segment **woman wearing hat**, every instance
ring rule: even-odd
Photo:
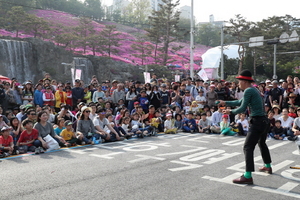
[[[263,160],[265,164],[264,166],[259,168],[259,171],[268,173],[272,175],[271,160],[270,153],[268,148],[265,142],[269,128],[269,120],[265,115],[264,104],[263,99],[259,92],[256,88],[251,85],[253,81],[251,72],[248,70],[243,70],[237,78],[239,81],[239,86],[244,92],[244,96],[242,99],[234,101],[220,101],[220,105],[233,106],[240,106],[237,108],[232,110],[228,109],[223,111],[225,115],[226,114],[234,114],[243,113],[249,106],[250,114],[251,118],[249,131],[246,137],[243,149],[244,149],[245,158],[246,164],[246,172],[242,176],[238,178],[233,180],[233,183],[240,184],[253,184],[252,173],[254,171],[254,154],[253,154],[256,144],[259,146]]]

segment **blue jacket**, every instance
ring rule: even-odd
[[[183,125],[184,126],[188,126],[193,125],[193,127],[196,127],[197,126],[196,123],[195,119],[192,119],[188,120],[190,119],[185,119]]]
[[[43,93],[39,90],[35,90],[34,95],[34,104],[36,105],[40,105],[38,106],[43,107]]]

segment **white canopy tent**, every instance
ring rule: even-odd
[[[221,51],[221,46],[220,46],[209,49],[210,50],[206,51],[202,56],[202,60],[203,62],[202,65],[202,69],[204,69],[207,75],[210,79],[215,79],[219,78],[218,73],[218,68],[220,67]],[[229,60],[231,58],[236,59],[234,58],[239,58],[238,51],[238,49],[239,45],[227,45],[229,46],[224,46],[224,48],[223,53],[228,56]]]

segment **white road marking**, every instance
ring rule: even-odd
[[[163,158],[157,157],[145,155],[134,155],[141,158],[139,158],[134,160],[128,161],[127,162],[131,163],[135,163],[143,161],[152,159],[154,160],[158,160],[162,161],[167,159]]]
[[[232,146],[238,146],[244,144],[244,142],[245,138],[240,138],[238,139],[232,140],[222,143],[223,145]]]
[[[170,162],[178,164],[185,165],[185,167],[182,167],[167,169],[173,172],[178,171],[189,170],[202,167],[204,165],[195,164],[184,162],[173,160],[174,161],[170,161]]]
[[[300,184],[289,182],[287,182],[287,183],[283,185],[277,189],[278,191],[287,192],[291,191],[292,190]]]
[[[204,176],[201,178],[206,179],[213,181],[221,182],[222,183],[233,184],[232,180],[241,176],[241,173],[234,173],[230,175],[223,178],[217,178],[209,176]],[[243,187],[247,185],[244,184],[234,184],[234,185]]]
[[[256,186],[252,188],[254,189],[267,192],[278,194],[291,197],[300,198],[300,194],[289,192],[282,191],[277,189],[273,189],[259,186]]]
[[[103,155],[93,154],[89,154],[89,156],[101,158],[108,159],[114,159],[114,157],[112,157],[112,156],[124,153],[126,152],[113,152],[115,153],[111,153]]]

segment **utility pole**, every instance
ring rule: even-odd
[[[223,48],[224,44],[224,22],[222,23],[221,32],[221,79],[224,80],[224,56],[223,52],[224,46]]]
[[[190,76],[193,80],[194,78],[194,51],[193,53],[194,49],[194,16],[193,12],[194,8],[194,2],[195,1],[191,0],[191,19],[190,23],[191,22],[190,41]]]

